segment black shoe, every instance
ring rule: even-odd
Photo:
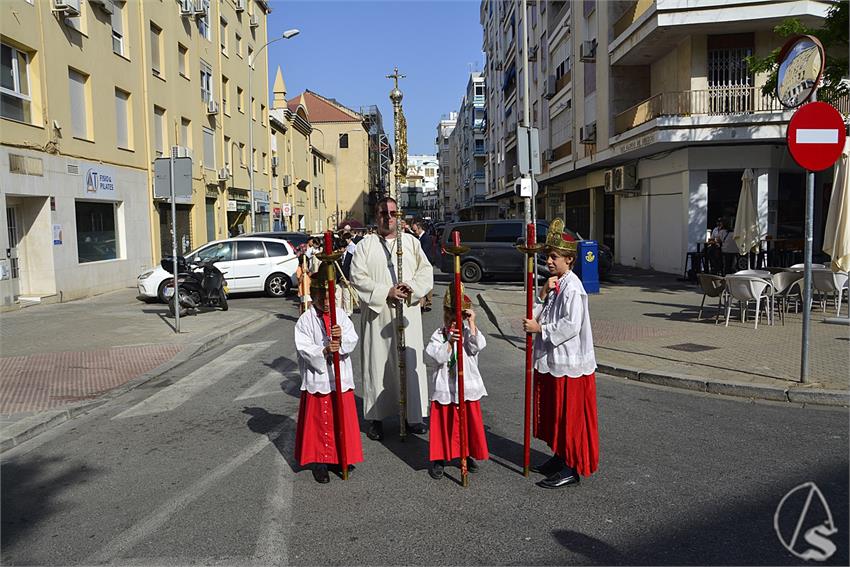
[[[552,475],[560,470],[564,467],[564,463],[562,459],[556,455],[554,455],[545,462],[541,464],[532,465],[529,470],[535,473],[542,474],[547,477]]]
[[[444,473],[444,465],[442,460],[438,460],[436,461],[432,461],[428,471],[431,478],[435,479],[439,479],[443,477]]]
[[[467,468],[468,472],[473,473],[474,473],[478,472],[479,468],[479,466],[477,462],[472,458],[471,457],[467,457]]]
[[[321,464],[322,465],[317,465],[312,469],[312,473],[315,480],[319,483],[324,484],[330,481],[327,465]]]
[[[367,432],[367,437],[372,440],[379,441],[383,439],[383,426],[381,420],[374,420],[370,422],[369,428]]]
[[[422,435],[427,434],[428,430],[427,426],[423,423],[410,424],[409,422],[406,422],[406,428],[408,432],[418,435]]]
[[[580,482],[580,478],[574,469],[565,466],[564,468],[550,476],[544,480],[538,482],[537,485],[548,489],[553,489],[562,488],[573,485],[578,485]]]
[[[342,471],[341,466],[338,464],[331,464],[333,465],[328,465],[328,469],[332,472],[338,475],[341,475]],[[348,471],[349,473],[355,470],[355,465],[349,463],[348,467]]]

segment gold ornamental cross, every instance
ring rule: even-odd
[[[401,79],[406,78],[406,75],[400,75],[397,67],[398,66],[394,67],[394,73],[390,75],[387,75],[386,78],[394,79],[394,85],[395,89],[398,89],[398,80]]]

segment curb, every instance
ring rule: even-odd
[[[195,357],[225,343],[238,335],[244,334],[263,326],[274,318],[273,313],[259,313],[236,324],[230,329],[211,335],[199,342],[189,343],[172,358],[154,369],[110,390],[96,399],[78,403],[59,410],[48,410],[25,418],[4,428],[10,434],[0,440],[0,454],[5,452],[69,420],[84,414],[176,368]]]
[[[608,363],[603,360],[597,360],[597,372],[641,383],[677,388],[717,395],[793,403],[850,407],[850,392],[841,390],[818,390],[800,386],[789,387],[774,385],[718,380],[655,370],[649,370]],[[504,335],[498,322],[505,319],[505,315],[495,302],[488,298],[486,292],[477,293],[480,304],[487,314],[490,320],[506,340],[521,348]]]

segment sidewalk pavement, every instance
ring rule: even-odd
[[[768,326],[763,316],[756,331],[752,319],[742,324],[735,308],[728,327],[714,322],[716,299],[707,298],[702,321],[696,320],[702,295],[698,287],[666,274],[619,267],[611,282],[603,282],[601,293],[589,296],[592,327],[599,372],[649,383],[719,394],[781,401],[850,406],[848,389],[850,361],[850,333],[847,326],[825,324],[819,307],[813,312],[810,339],[808,384],[799,383],[802,318],[800,314],[788,313],[784,327],[776,316],[776,325]],[[520,324],[525,312],[525,296],[520,287],[495,286],[479,294],[480,303],[505,337],[521,350],[525,348],[525,335]]]
[[[166,304],[144,303],[136,299],[137,289],[129,288],[69,303],[33,306],[0,315],[0,453],[59,423],[85,412],[128,390],[164,373],[196,355],[222,343],[233,335],[259,326],[273,318],[273,314],[266,310],[242,307],[181,318],[181,334],[174,333],[174,319],[169,316]]]

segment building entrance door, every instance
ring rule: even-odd
[[[20,267],[18,253],[18,245],[20,241],[20,215],[17,207],[7,207],[6,211],[7,215],[7,222],[9,247],[6,255],[9,261],[13,301],[17,301],[20,295]]]

